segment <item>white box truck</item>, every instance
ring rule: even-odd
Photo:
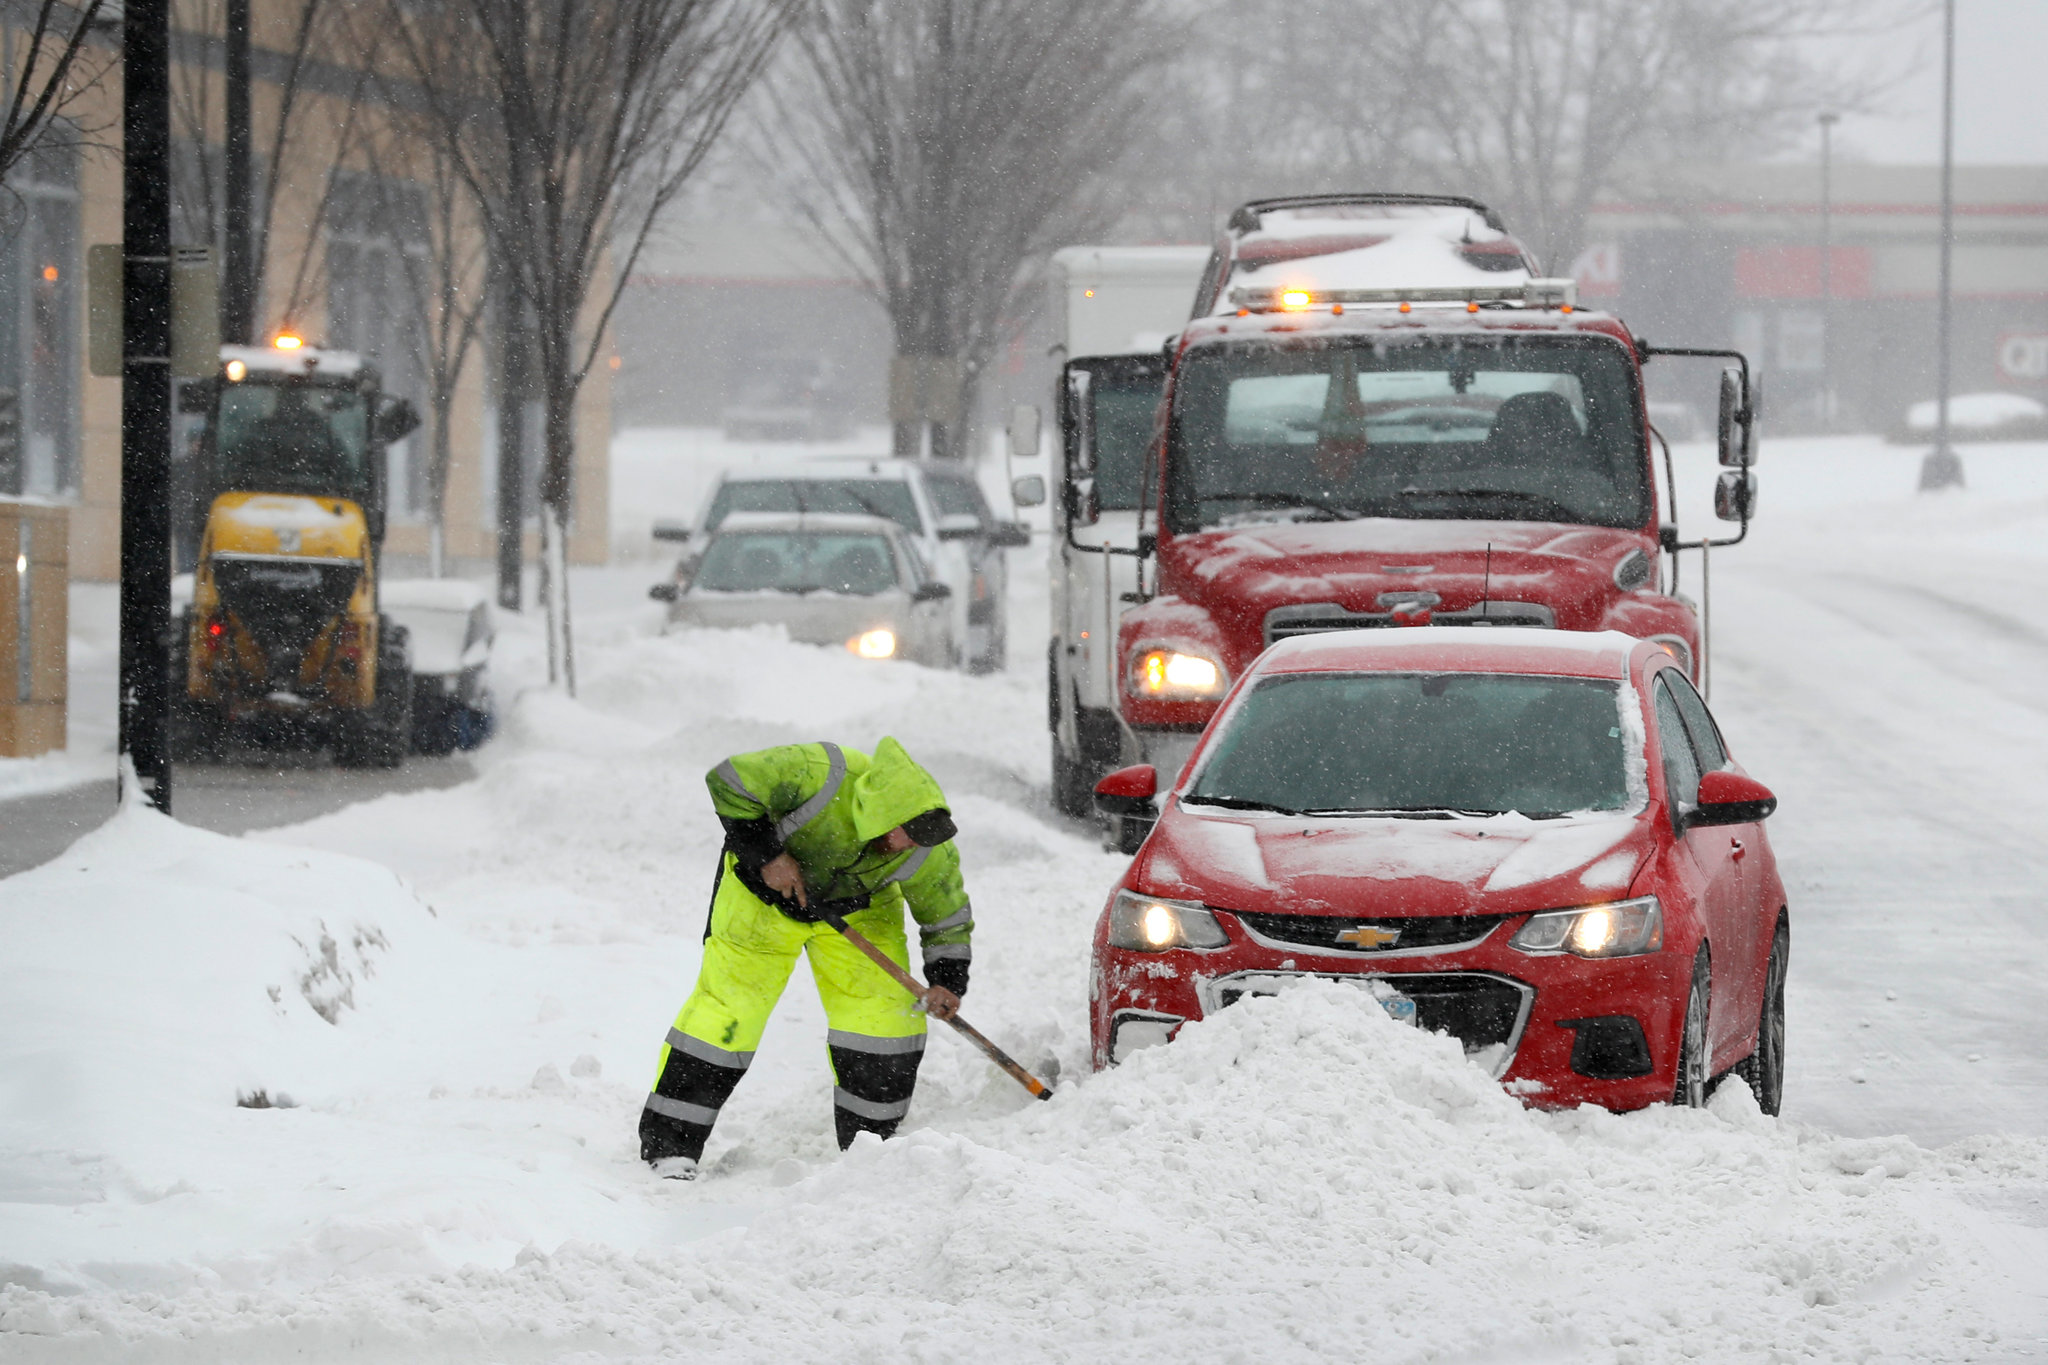
[[[1048,674],[1054,803],[1064,814],[1089,816],[1095,780],[1125,761],[1117,694],[1117,623],[1138,587],[1139,487],[1167,369],[1162,348],[1187,322],[1211,250],[1208,246],[1082,247],[1067,248],[1053,255],[1053,304],[1067,351],[1055,394],[1061,439],[1050,535],[1051,615]]]

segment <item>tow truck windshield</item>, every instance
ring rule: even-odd
[[[1265,339],[1204,346],[1184,354],[1176,379],[1169,454],[1167,523],[1177,533],[1265,521],[1374,517],[1543,521],[1622,527],[1644,526],[1652,515],[1647,455],[1631,365],[1619,344],[1598,336],[1458,336],[1454,337]]]
[[[368,429],[365,395],[355,390],[293,384],[245,382],[224,385],[220,396],[215,448],[219,476],[224,488],[359,497],[369,482],[366,452]]]

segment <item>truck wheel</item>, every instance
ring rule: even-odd
[[[389,643],[397,648],[380,649],[374,701],[370,709],[345,717],[334,745],[334,760],[339,767],[389,769],[401,766],[411,746],[413,686],[402,630],[388,631]]]
[[[220,761],[225,748],[225,722],[210,709],[175,695],[169,712],[166,738],[169,758],[174,762],[191,763],[211,763]]]
[[[1084,765],[1067,757],[1060,745],[1058,737],[1054,735],[1051,740],[1052,796],[1054,807],[1061,814],[1078,819],[1088,818],[1092,812],[1092,785],[1088,780],[1088,772]]]

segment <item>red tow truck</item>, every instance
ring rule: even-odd
[[[1620,631],[1661,645],[1697,678],[1704,655],[1699,613],[1676,589],[1676,550],[1740,542],[1755,501],[1753,388],[1747,359],[1733,350],[1651,347],[1612,314],[1577,307],[1573,280],[1539,278],[1528,254],[1484,205],[1464,197],[1367,194],[1258,200],[1235,211],[1204,275],[1191,320],[1173,343],[1138,518],[1141,573],[1117,632],[1123,762],[1152,764],[1170,782],[1236,677],[1275,641],[1313,632],[1426,624]],[[1670,509],[1671,466],[1647,418],[1641,367],[1653,355],[1711,356],[1733,361],[1721,377],[1719,517],[1742,524],[1728,540],[1682,542]],[[1116,841],[1134,851],[1151,822],[1126,815]]]

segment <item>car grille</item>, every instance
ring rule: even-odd
[[[1264,622],[1264,638],[1267,645],[1296,636],[1354,629],[1397,626],[1393,612],[1354,612],[1334,602],[1277,607],[1268,613]],[[1555,613],[1550,607],[1537,603],[1489,600],[1466,610],[1445,612],[1431,610],[1430,623],[1440,625],[1555,627]]]
[[[1417,1027],[1457,1037],[1467,1054],[1500,1048],[1495,1074],[1503,1074],[1519,1039],[1535,989],[1525,984],[1487,973],[1375,973],[1370,976],[1251,971],[1218,978],[1204,984],[1201,993],[1206,1014],[1231,1005],[1248,995],[1273,994],[1287,979],[1314,974],[1349,985],[1379,979],[1414,1002]]]
[[[1507,916],[1458,916],[1383,918],[1232,912],[1254,938],[1271,946],[1298,946],[1330,953],[1369,953],[1469,947],[1485,939]],[[1395,935],[1390,941],[1374,942],[1374,930]],[[1340,939],[1339,935],[1360,933],[1366,941]]]

